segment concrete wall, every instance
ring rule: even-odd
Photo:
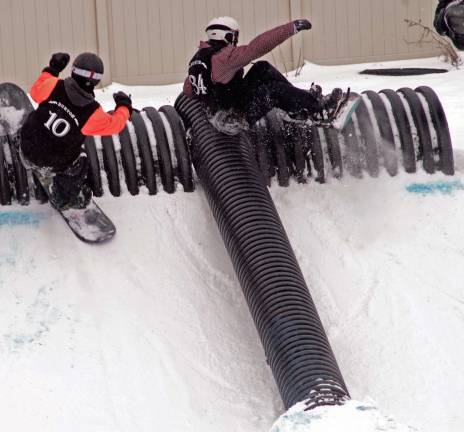
[[[25,87],[29,86],[39,71],[47,64],[51,53],[58,51],[67,51],[73,55],[86,50],[97,52],[103,57],[106,66],[105,83],[113,81],[131,84],[162,84],[182,81],[185,74],[186,64],[195,51],[198,41],[204,37],[203,31],[210,18],[220,15],[233,15],[242,25],[241,39],[244,43],[263,30],[302,16],[308,17],[314,24],[313,30],[297,36],[269,54],[266,58],[283,71],[295,68],[303,57],[321,64],[333,64],[436,55],[436,49],[430,44],[419,45],[410,43],[418,39],[418,32],[407,28],[403,18],[420,19],[427,25],[431,25],[436,0],[44,0],[0,0],[0,81],[13,81]]]

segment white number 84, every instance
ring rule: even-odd
[[[202,75],[203,74],[199,74],[197,79],[194,74],[189,76],[189,80],[192,85],[194,89],[195,94],[198,95],[202,94],[205,95],[208,93],[208,90],[204,83]]]

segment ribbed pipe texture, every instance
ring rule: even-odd
[[[402,165],[409,174],[421,169],[431,174],[439,170],[448,175],[454,175],[454,161],[452,143],[445,113],[438,97],[432,88],[423,86],[415,89],[403,88],[396,91],[387,88],[378,93],[371,91],[362,92],[363,99],[345,130],[340,133],[334,129],[320,128],[301,122],[287,122],[285,114],[274,109],[248,132],[261,175],[268,186],[275,175],[280,186],[288,186],[292,176],[298,183],[307,183],[310,177],[321,184],[331,177],[341,178],[347,173],[360,179],[366,174],[376,178],[383,168],[392,176],[397,174]],[[145,191],[154,196],[161,191],[171,194],[175,192],[180,184],[185,192],[194,191],[194,179],[184,127],[174,107],[166,105],[159,108],[147,107],[139,112],[135,111],[122,132],[118,135],[103,137],[87,137],[84,147],[89,161],[89,182],[95,196],[99,197],[108,192],[115,197],[122,196],[126,190],[133,196]],[[0,136],[0,205],[11,205],[14,201],[26,206],[32,198],[45,203],[47,198],[35,184],[30,172],[25,171],[16,153],[18,136]]]
[[[199,178],[206,192],[208,200],[233,264],[264,347],[265,354],[274,376],[286,408],[306,399],[310,409],[320,405],[331,405],[340,404],[350,397],[314,304],[276,209],[268,191],[247,137],[243,135],[231,136],[221,134],[212,127],[201,104],[181,95],[175,105],[186,126],[192,129],[192,158]]]
[[[453,150],[446,116],[438,97],[431,87],[422,86],[415,89],[403,88],[397,91],[386,89],[380,92],[366,91],[361,95],[362,100],[346,127],[341,131],[307,125],[303,122],[288,121],[286,113],[274,109],[267,114],[264,121],[267,125],[256,127],[255,133],[251,134],[255,148],[255,156],[268,185],[275,173],[267,168],[267,159],[262,147],[271,149],[270,161],[276,170],[279,186],[288,186],[290,177],[294,176],[299,183],[306,183],[308,176],[323,184],[329,177],[341,178],[345,171],[354,177],[362,178],[366,172],[370,177],[378,177],[381,167],[392,176],[397,176],[401,165],[407,173],[415,173],[418,166],[431,175],[438,170],[449,176],[454,174]],[[261,131],[266,129],[271,133],[266,134]]]

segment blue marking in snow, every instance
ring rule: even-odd
[[[377,408],[372,406],[363,406],[361,405],[356,407],[356,410],[361,411],[373,411],[377,410]]]
[[[12,212],[0,212],[0,226],[8,225],[9,226],[28,225],[38,227],[41,221],[45,219],[46,215],[44,213],[30,212],[26,212],[14,211]]]
[[[411,193],[420,194],[424,195],[436,193],[437,192],[445,195],[449,195],[456,191],[460,190],[464,190],[464,185],[461,181],[458,180],[454,181],[442,181],[422,183],[413,183],[407,186],[406,190]]]

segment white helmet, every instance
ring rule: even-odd
[[[238,38],[240,30],[240,27],[237,21],[233,18],[225,16],[226,17],[218,17],[211,20],[208,24],[206,31],[209,40],[213,40],[224,41],[230,44],[236,45],[238,42]]]

